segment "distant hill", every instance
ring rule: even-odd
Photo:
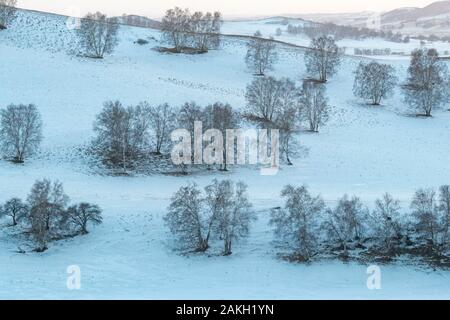
[[[345,13],[337,14],[317,14],[295,15],[303,18],[317,22],[330,22],[342,25],[348,25],[356,27],[370,27],[374,24],[368,23],[378,18],[380,23],[376,25],[386,30],[390,30],[404,34],[415,35],[423,35],[450,36],[450,1],[439,1],[422,8],[412,7],[405,7],[382,13],[370,12]]]
[[[450,14],[450,1],[438,1],[440,2],[435,2],[423,8],[402,8],[391,11],[383,14],[382,17],[383,22],[389,23],[390,22],[404,22],[413,21],[424,18],[437,17],[447,14]]]
[[[123,15],[119,17],[118,18],[120,23],[132,26],[160,29],[161,23],[160,22],[146,17],[135,15]]]

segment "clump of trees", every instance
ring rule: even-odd
[[[111,54],[114,50],[118,43],[118,38],[119,24],[117,18],[110,18],[106,15],[100,12],[88,13],[81,21],[80,26],[76,31],[79,40],[79,44],[87,57],[102,59],[107,54]]]
[[[249,69],[253,71],[255,75],[260,76],[265,75],[266,71],[272,70],[274,65],[278,59],[278,55],[276,49],[276,44],[272,40],[274,39],[263,39],[261,34],[258,30],[247,44],[247,52],[245,60]]]
[[[0,0],[0,31],[6,29],[12,22],[16,17],[16,10],[17,0]]]
[[[25,159],[33,154],[38,148],[42,139],[42,120],[36,106],[32,104],[28,105],[18,104],[20,105],[11,105],[0,111],[0,145],[2,150],[6,157],[17,163],[23,163]]]
[[[158,161],[165,161],[167,156],[177,151],[169,150],[172,145],[172,133],[176,128],[188,130],[191,150],[194,150],[195,134],[195,121],[202,122],[199,131],[201,147],[208,143],[208,139],[203,139],[203,135],[207,133],[209,129],[214,129],[214,132],[220,132],[224,138],[228,129],[236,129],[240,123],[240,115],[228,104],[218,102],[202,107],[193,102],[187,102],[178,109],[167,104],[163,104],[156,106],[152,106],[147,102],[143,102],[135,106],[124,107],[120,101],[109,101],[104,104],[104,108],[97,117],[93,127],[96,135],[92,142],[91,151],[109,168],[120,170],[120,174],[126,174],[137,169],[141,169],[148,164],[149,156],[154,155],[153,159],[158,166]],[[208,165],[208,169],[213,165],[218,165],[220,169],[224,171],[228,169],[226,164],[227,150],[223,147],[223,153],[216,155],[217,162]],[[181,170],[185,173],[187,167],[183,166]],[[193,163],[199,164],[193,159]]]
[[[249,235],[251,223],[255,218],[247,193],[247,187],[243,182],[234,183],[230,180],[214,180],[210,185],[206,186],[203,193],[195,183],[182,187],[172,196],[170,205],[164,220],[169,229],[178,250],[196,252],[206,252],[210,247],[211,241],[215,239],[223,242],[223,255],[232,255],[232,244]]]
[[[44,178],[35,182],[25,202],[18,198],[12,198],[0,206],[0,217],[5,216],[11,219],[11,226],[22,228],[24,233],[30,236],[34,243],[35,251],[40,252],[47,250],[49,242],[67,237],[73,237],[82,234],[88,234],[87,228],[88,224],[98,224],[102,223],[101,209],[96,205],[88,203],[79,203],[68,208],[69,198],[64,191],[63,185],[58,181],[53,182]]]
[[[137,106],[124,107],[120,101],[110,101],[105,103],[102,112],[98,115],[94,124],[94,130],[96,133],[96,137],[93,142],[93,148],[95,153],[100,156],[106,165],[116,168],[121,168],[124,174],[134,167],[135,163],[141,159],[149,148],[149,130],[151,125],[150,118],[151,110],[148,104],[141,104]]]
[[[375,61],[368,63],[360,62],[355,73],[353,89],[355,96],[365,99],[370,100],[372,105],[380,105],[382,99],[387,98],[392,95],[398,80],[395,74],[395,68],[388,64],[381,64]]]
[[[337,47],[334,37],[328,36],[321,36],[312,40],[310,45],[310,49],[305,52],[305,62],[307,70],[310,76],[315,77],[319,81],[324,83],[328,81],[329,77],[333,76],[337,71],[337,69],[341,62],[341,56],[338,45]]]
[[[432,112],[440,107],[449,101],[449,97],[448,93],[450,82],[447,66],[445,62],[439,59],[439,55],[436,49],[427,49],[417,49],[413,51],[409,68],[408,69],[408,77],[406,83],[403,87],[405,101],[418,115],[422,115],[428,117],[432,116]]]
[[[412,199],[410,206],[411,211],[408,215],[400,205],[400,201],[396,199],[389,193],[384,194],[381,198],[375,201],[374,208],[371,212],[358,197],[345,195],[338,200],[335,208],[326,208],[323,199],[319,196],[312,196],[305,186],[297,187],[289,185],[282,190],[281,196],[284,200],[284,207],[272,209],[270,224],[274,227],[275,242],[280,253],[291,261],[308,262],[321,257],[337,256],[344,260],[353,259],[366,261],[370,259],[388,261],[402,255],[419,256],[434,264],[449,265],[450,215],[450,186],[442,185],[437,193],[434,189],[418,189]]]
[[[222,24],[222,17],[220,12],[205,12],[194,12],[192,15],[188,9],[183,9],[176,7],[173,9],[169,9],[162,20],[161,27],[164,40],[171,44],[174,48],[170,51],[175,53],[188,52],[192,52],[192,49],[199,53],[206,52],[211,49],[218,48],[220,44],[220,32]]]

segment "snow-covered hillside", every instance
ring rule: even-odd
[[[23,11],[11,29],[0,31],[0,108],[12,103],[35,103],[41,112],[44,124],[44,138],[40,154],[21,166],[0,160],[0,203],[13,196],[25,197],[34,181],[41,178],[60,179],[72,200],[98,203],[104,211],[104,223],[85,236],[53,243],[45,253],[16,253],[18,244],[8,236],[11,230],[0,228],[0,298],[156,298],[246,298],[290,299],[331,298],[388,298],[450,298],[450,272],[398,264],[382,267],[382,290],[372,291],[366,288],[366,266],[325,261],[306,266],[279,261],[270,245],[272,233],[268,223],[268,209],[281,204],[279,193],[284,184],[307,184],[313,193],[321,193],[330,206],[344,193],[359,195],[369,205],[384,192],[390,192],[402,200],[402,207],[407,210],[412,193],[419,187],[434,187],[450,183],[450,112],[441,109],[430,119],[410,117],[399,91],[381,107],[368,107],[352,96],[353,73],[360,58],[345,57],[341,71],[328,83],[328,94],[333,109],[331,121],[319,134],[301,134],[300,141],[311,150],[306,158],[295,159],[293,167],[285,167],[275,176],[260,176],[258,169],[234,168],[228,173],[216,173],[185,177],[159,175],[123,177],[103,176],[92,173],[78,148],[89,142],[93,134],[92,124],[104,101],[118,99],[128,106],[146,100],[153,104],[168,103],[176,107],[189,100],[203,105],[218,101],[227,102],[239,110],[245,105],[244,90],[253,77],[244,64],[246,46],[242,39],[226,38],[221,49],[202,55],[173,55],[160,53],[151,49],[159,44],[160,35],[155,30],[130,27],[121,27],[119,45],[114,54],[102,60],[93,60],[67,54],[75,48],[74,32],[66,28],[64,17]],[[168,245],[162,218],[170,196],[190,179],[203,186],[215,177],[245,180],[259,217],[248,241],[238,245],[232,257],[184,257],[174,254]],[[300,81],[305,75],[302,50],[279,45],[280,60],[271,75]],[[69,292],[66,285],[68,265],[80,265],[82,273],[82,290]],[[408,60],[387,60],[395,67],[400,78],[405,77]],[[140,46],[134,43],[139,38],[149,39],[149,45]]]

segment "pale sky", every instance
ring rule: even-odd
[[[217,10],[222,12],[225,16],[250,16],[306,13],[335,13],[365,11],[382,11],[391,10],[400,7],[423,7],[435,1],[432,0],[320,0],[124,0],[120,1],[114,0],[18,0],[18,7],[71,15],[82,15],[91,11],[102,11],[109,15],[134,14],[142,15],[154,18],[158,18],[162,16],[166,9],[176,6],[187,7],[193,10],[213,11]]]

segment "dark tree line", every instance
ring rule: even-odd
[[[31,190],[25,202],[19,198],[13,198],[0,205],[0,217],[7,217],[10,221],[11,226],[23,228],[25,234],[29,234],[35,245],[35,251],[42,252],[46,250],[49,242],[66,237],[72,237],[81,234],[88,234],[87,224],[98,224],[102,223],[102,211],[97,205],[84,202],[69,207],[69,198],[64,191],[63,185],[57,181],[53,182],[49,180],[45,179],[36,181]]]
[[[291,34],[304,34],[311,38],[314,38],[323,35],[330,35],[337,40],[348,39],[352,39],[363,40],[369,38],[374,38],[379,37],[394,42],[403,43],[407,43],[411,40],[409,36],[404,36],[399,33],[394,33],[391,31],[376,30],[368,28],[360,28],[349,26],[338,25],[331,23],[312,23],[308,24],[295,26],[290,23],[287,27],[287,32]]]

